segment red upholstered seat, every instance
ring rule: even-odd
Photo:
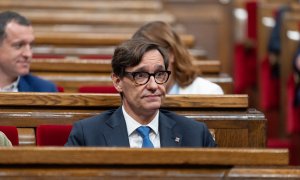
[[[118,92],[115,88],[114,86],[83,86],[81,87],[77,90],[81,93],[118,93]]]
[[[300,106],[295,106],[294,103],[295,96],[296,90],[294,76],[292,75],[290,75],[288,80],[287,89],[287,103],[286,107],[287,115],[286,120],[287,118],[287,132],[290,134],[299,134],[300,132]]]
[[[57,86],[58,93],[59,92],[64,92],[64,87],[60,86]]]
[[[35,54],[34,53],[33,58],[52,58],[59,59],[63,59],[66,57],[64,55],[60,55],[50,54]]]
[[[111,60],[112,59],[112,55],[107,54],[103,54],[101,55],[82,55],[78,57],[81,59],[104,59]]]
[[[278,109],[279,107],[279,100],[280,94],[279,89],[280,89],[279,85],[279,81],[278,77],[274,77],[272,76],[271,67],[268,54],[267,54],[261,64],[261,70],[260,68],[261,74],[260,82],[261,92],[261,96],[260,103],[261,107],[263,110]]]
[[[236,43],[234,51],[234,70],[233,77],[235,82],[234,85],[234,93],[246,93],[247,89],[251,88],[255,86],[257,82],[256,78],[257,48],[256,50],[257,32],[257,1],[245,1],[245,8],[248,16],[247,25],[247,30],[245,35],[246,37],[246,42],[250,42],[254,43],[251,45],[248,43],[242,42],[244,43]]]
[[[36,131],[36,136],[37,146],[64,146],[65,142],[66,143],[72,128],[72,125],[38,125]]]
[[[18,146],[19,144],[19,140],[17,128],[14,126],[0,126],[0,131],[2,131],[7,137],[11,142],[13,146]]]

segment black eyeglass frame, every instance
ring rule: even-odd
[[[142,72],[129,72],[125,71],[126,76],[127,75],[130,75],[134,81],[136,83],[134,84],[140,85],[144,85],[148,83],[150,79],[151,76],[153,76],[156,83],[159,84],[163,84],[167,82],[171,73],[171,71],[163,70],[165,71],[158,71],[154,73]],[[141,73],[143,73],[148,75],[148,78],[146,82],[144,83],[137,83],[136,78],[137,75]],[[163,82],[157,82],[156,75],[159,73],[168,73],[166,74],[167,76],[167,77],[165,81]]]

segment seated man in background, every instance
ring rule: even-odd
[[[4,12],[0,13],[0,92],[57,92],[57,88],[53,83],[34,76],[29,73],[30,69],[30,64],[32,56],[32,44],[34,40],[33,28],[29,20],[17,13],[9,11]]]
[[[160,109],[166,94],[166,84],[171,73],[168,69],[169,62],[166,50],[154,43],[139,39],[132,39],[118,46],[115,50],[112,61],[112,79],[115,87],[120,94],[122,101],[122,105],[117,109],[103,112],[99,115],[75,122],[67,142],[65,146],[96,146],[119,147],[129,147],[133,148],[150,147],[158,148],[163,147],[212,147],[216,146],[215,142],[206,125],[203,123],[176,114],[172,112]]]
[[[166,86],[167,92],[169,94],[225,94],[220,86],[201,77],[199,77],[199,73],[195,66],[191,63],[196,60],[189,52],[187,48],[185,47],[178,34],[174,31],[170,25],[161,21],[155,21],[146,24],[141,27],[137,30],[133,36],[133,38],[144,38],[150,41],[157,43],[161,46],[168,50],[169,56],[169,68],[172,72]]]
[[[10,141],[2,131],[0,131],[0,146],[10,146],[8,147],[12,146],[12,143]]]

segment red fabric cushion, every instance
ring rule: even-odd
[[[66,143],[72,128],[72,125],[39,125],[36,130],[36,134],[37,146],[64,146],[65,142]]]
[[[270,148],[289,148],[290,150],[291,146],[291,143],[289,139],[279,139],[271,138],[273,139],[268,139],[267,142],[267,147]]]
[[[244,93],[247,89],[256,85],[256,61],[257,63],[256,56],[256,50],[257,49],[253,48],[246,49],[244,45],[242,44],[236,44],[235,46],[234,59],[235,60],[234,65],[234,93]]]
[[[295,83],[293,75],[290,75],[287,86],[287,111],[286,109],[287,115],[287,132],[291,134],[296,133],[300,133],[300,107],[296,107],[294,106],[295,92]]]
[[[19,140],[17,128],[14,126],[0,126],[0,131],[2,131],[7,137],[11,142],[13,146],[18,146],[19,144]]]
[[[59,92],[64,92],[64,87],[60,86],[57,86],[58,93]]]
[[[111,60],[112,59],[112,55],[108,55],[102,54],[104,55],[82,55],[78,57],[81,59],[104,59]]]
[[[81,93],[118,93],[118,92],[115,88],[114,86],[84,86],[80,87],[78,91]]]
[[[257,38],[257,2],[255,1],[248,1],[250,2],[246,2],[246,10],[248,15],[247,28],[247,36],[249,39],[256,40]]]
[[[63,55],[48,54],[47,54],[35,54],[34,53],[33,58],[49,58],[62,59],[66,57]]]
[[[279,86],[279,79],[274,77],[272,77],[271,71],[271,67],[269,63],[268,54],[264,59],[261,65],[261,70],[260,68],[261,74],[260,83],[261,91],[261,95],[260,104],[263,110],[278,109],[279,107],[279,99],[280,95]]]

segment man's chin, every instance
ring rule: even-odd
[[[151,110],[155,111],[160,108],[161,104],[162,103],[148,103],[146,107],[146,110],[147,108],[150,112]]]
[[[26,71],[19,71],[18,75],[19,73],[19,76],[23,76],[29,74],[31,72],[28,70],[24,70]]]

